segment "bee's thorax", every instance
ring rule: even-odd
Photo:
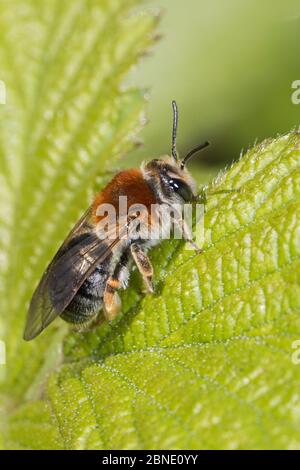
[[[95,221],[99,222],[100,218],[97,214],[98,207],[102,204],[112,204],[118,214],[119,212],[120,196],[126,196],[127,200],[127,206],[128,208],[136,204],[143,204],[150,212],[152,204],[156,204],[158,202],[154,189],[149,182],[144,176],[142,170],[138,169],[129,169],[118,173],[96,197],[93,204],[93,213]]]

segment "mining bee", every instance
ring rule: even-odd
[[[194,154],[207,146],[207,142],[191,150],[183,160],[179,160],[176,148],[178,113],[176,102],[173,100],[173,126],[171,155],[142,164],[140,169],[128,169],[117,174],[95,198],[93,203],[71,231],[44,273],[40,282],[32,297],[28,313],[24,334],[24,340],[31,340],[39,334],[58,316],[74,325],[87,325],[94,322],[100,317],[110,321],[115,318],[121,308],[118,290],[126,288],[130,273],[130,264],[134,262],[143,279],[147,292],[153,292],[152,282],[153,270],[146,251],[161,241],[161,236],[169,222],[162,218],[162,230],[158,233],[158,219],[154,217],[151,208],[164,205],[172,209],[176,205],[181,207],[195,198],[196,184],[186,168],[186,163]],[[107,206],[115,208],[117,216],[114,223],[104,225],[105,215],[100,209]],[[121,197],[127,197],[127,207],[143,206],[143,210],[134,210],[119,214]],[[183,222],[181,228],[183,238],[193,244],[191,232]],[[151,238],[145,232],[145,228],[151,229]]]

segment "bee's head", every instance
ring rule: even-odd
[[[208,141],[190,151],[183,160],[179,160],[176,148],[176,141],[178,118],[178,112],[176,102],[172,101],[173,111],[173,121],[172,144],[172,149],[171,156],[167,156],[162,159],[155,159],[144,165],[143,169],[145,176],[154,187],[162,201],[172,203],[179,203],[183,204],[192,201],[196,195],[196,185],[194,180],[186,168],[186,164],[191,157],[196,153],[209,145]]]
[[[161,201],[169,203],[178,203],[183,204],[191,201],[195,198],[196,185],[193,179],[187,170],[175,162],[172,157],[167,156],[165,159],[155,159],[146,164],[143,169],[147,179],[158,194]]]

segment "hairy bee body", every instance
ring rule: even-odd
[[[180,208],[195,197],[195,183],[185,167],[186,161],[197,151],[204,147],[207,143],[191,151],[182,162],[178,160],[176,149],[177,108],[173,101],[174,114],[172,156],[167,156],[163,159],[155,159],[137,169],[125,170],[116,175],[108,185],[96,196],[92,205],[74,227],[46,270],[31,300],[23,338],[30,341],[40,333],[58,316],[75,325],[89,324],[100,315],[104,315],[105,319],[109,321],[115,318],[121,307],[117,290],[126,288],[130,274],[130,265],[134,262],[142,277],[147,291],[153,292],[152,280],[153,271],[147,252],[150,247],[156,245],[170,230],[171,220],[166,217],[157,220],[151,208],[165,206],[172,208],[179,205]],[[116,217],[110,227],[106,227],[106,213],[103,208],[111,208]],[[192,243],[191,234],[182,223],[183,238]],[[125,197],[128,210],[122,212],[121,206]]]
[[[101,310],[103,303],[103,295],[105,287],[109,274],[109,262],[107,262],[102,265],[98,266],[95,270],[84,282],[70,303],[60,316],[67,322],[75,324],[82,324],[86,323],[91,319]]]

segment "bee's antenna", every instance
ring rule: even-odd
[[[207,141],[202,144],[191,150],[185,157],[182,161],[181,164],[181,168],[183,169],[188,160],[195,154],[210,145],[210,143],[211,142]]]
[[[177,105],[175,100],[172,101],[173,113],[173,121],[172,140],[172,156],[176,162],[177,161],[178,161],[176,145],[177,130],[178,124],[178,110]]]

